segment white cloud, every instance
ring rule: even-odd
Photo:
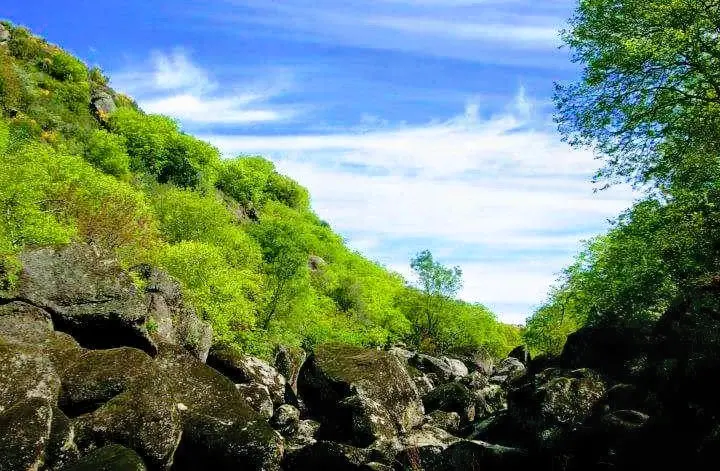
[[[227,153],[263,153],[272,157],[279,169],[310,189],[315,210],[367,255],[405,274],[409,256],[428,246],[465,270],[462,298],[495,306],[515,306],[513,311],[500,314],[513,323],[528,317],[530,306],[540,303],[559,270],[570,261],[580,242],[605,229],[608,220],[630,205],[634,194],[623,186],[595,194],[588,180],[597,164],[591,153],[570,149],[547,123],[535,121],[531,102],[521,90],[504,113],[483,118],[479,106],[470,103],[462,114],[442,122],[392,128],[384,126],[364,133],[269,136],[204,136]]]
[[[441,20],[425,17],[376,16],[363,19],[368,25],[385,28],[399,32],[470,41],[483,40],[499,42],[536,49],[540,46],[559,44],[558,28],[554,25],[531,25],[478,22],[461,22],[456,19],[450,20]]]
[[[250,83],[239,86],[234,90],[218,92],[219,87],[206,70],[192,62],[186,51],[178,48],[169,53],[156,51],[151,55],[151,59],[139,65],[135,65],[132,70],[115,74],[114,86],[133,95],[145,111],[171,116],[183,122],[197,126],[208,125],[239,125],[272,122],[286,120],[298,114],[298,110],[290,107],[271,104],[271,100],[281,94],[287,86],[287,77],[269,77],[264,84]]]

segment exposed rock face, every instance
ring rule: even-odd
[[[517,358],[509,357],[500,362],[496,365],[490,378],[490,382],[497,384],[505,385],[506,386],[522,377],[526,372],[526,367]]]
[[[92,92],[91,101],[91,109],[100,120],[106,120],[108,116],[114,112],[117,108],[112,95],[108,89],[97,89]]]
[[[11,36],[10,31],[2,24],[0,24],[0,44],[6,43],[6,42],[10,40]]]
[[[134,451],[119,445],[108,445],[92,451],[70,466],[63,469],[64,471],[148,471],[141,458]]]
[[[39,469],[44,463],[47,444],[50,438],[52,419],[52,406],[48,400],[40,397],[34,397],[16,403],[5,411],[0,417],[0,470],[32,470]]]
[[[463,424],[468,424],[475,419],[475,398],[469,389],[459,382],[452,382],[439,386],[427,394],[423,398],[423,403],[427,411],[435,411],[439,410],[447,412],[455,412],[459,415]]]
[[[291,436],[297,432],[300,420],[300,411],[292,405],[285,404],[276,409],[270,424],[284,436]]]
[[[448,361],[448,357],[438,358],[423,354],[416,354],[409,359],[409,364],[413,366],[422,372],[433,374],[442,382],[450,381],[468,374],[467,367],[460,367],[458,363]]]
[[[0,413],[8,409],[18,402],[32,398],[40,398],[52,403],[57,403],[60,386],[60,379],[51,361],[39,350],[24,344],[20,345],[0,345],[0,390]]]
[[[73,244],[61,249],[45,248],[24,252],[21,257],[23,266],[17,298],[42,309],[51,314],[56,329],[69,333],[83,346],[91,348],[105,348],[125,346],[135,347],[155,355],[158,342],[173,343],[193,348],[199,358],[206,356],[210,333],[209,326],[199,321],[195,313],[188,309],[180,309],[174,301],[175,291],[158,289],[158,285],[168,289],[168,282],[162,285],[156,282],[159,276],[156,271],[140,271],[147,277],[148,291],[136,286],[130,276],[115,262],[87,245]],[[153,333],[147,329],[151,318],[156,323],[164,328]],[[163,300],[162,304],[158,299],[159,295]]]
[[[307,355],[305,351],[299,348],[295,348],[284,346],[280,346],[276,352],[275,361],[275,367],[278,373],[282,375],[286,380],[293,393],[297,395],[297,382],[300,370],[307,357]]]
[[[285,378],[272,367],[265,362],[257,358],[243,354],[235,349],[227,347],[221,347],[212,350],[208,363],[236,383],[251,383],[266,388],[274,405],[279,406],[285,402],[286,384]]]
[[[299,391],[311,413],[320,418],[328,436],[336,436],[365,446],[378,439],[387,439],[421,424],[424,413],[422,403],[414,384],[398,359],[387,352],[348,346],[330,344],[317,347],[314,355],[309,357],[300,374]]]

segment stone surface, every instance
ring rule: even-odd
[[[45,457],[45,466],[48,470],[55,471],[63,468],[68,464],[77,461],[79,454],[75,441],[75,433],[73,423],[59,408],[52,406],[52,419],[49,439],[47,443]]]
[[[78,461],[63,469],[63,471],[148,471],[141,458],[134,451],[117,444],[112,444],[94,450],[84,456]]]
[[[402,449],[396,456],[394,461],[400,465],[402,469],[420,470],[431,469],[436,465],[443,451],[453,444],[459,441],[460,439],[437,427],[430,425],[424,425],[418,429],[414,430],[402,439]]]
[[[402,364],[396,357],[384,351],[332,344],[318,346],[314,354],[309,357],[301,371],[298,388],[311,414],[320,418],[326,432],[329,436],[366,445],[378,439],[388,438],[422,424],[424,410],[416,388]]]
[[[257,412],[266,419],[272,418],[274,412],[273,403],[268,390],[266,386],[254,383],[248,384],[236,384],[236,387],[245,401]]]
[[[300,420],[297,426],[297,430],[292,435],[287,442],[287,450],[296,450],[312,444],[316,442],[316,438],[321,425],[318,421],[305,419],[307,420]]]
[[[508,357],[518,359],[524,366],[528,367],[531,361],[532,361],[532,357],[528,349],[525,345],[521,345],[514,348],[508,355]]]
[[[526,367],[517,358],[509,357],[500,362],[496,365],[490,378],[490,382],[506,386],[515,381],[523,377],[526,373]]]
[[[0,416],[0,471],[15,471],[36,470],[40,468],[45,461],[46,448],[50,438],[52,419],[52,406],[45,398],[33,397],[18,402],[6,410]]]
[[[2,24],[0,24],[0,44],[2,44],[10,40],[11,36],[10,31]]]
[[[443,451],[437,465],[428,471],[462,471],[471,470],[494,471],[511,471],[530,468],[533,462],[528,459],[528,453],[521,449],[490,444],[485,442],[463,440],[451,445]]]
[[[85,412],[91,411],[123,392],[134,382],[147,375],[155,374],[156,370],[152,358],[140,350],[128,347],[121,347],[107,350],[89,350],[84,353],[73,363],[63,370],[61,375],[62,389],[59,400],[60,406],[73,415],[79,415]]]
[[[290,387],[294,394],[297,394],[297,382],[300,370],[307,357],[306,353],[303,349],[284,346],[279,346],[276,353],[274,362],[276,370],[285,378],[288,385]]]
[[[292,405],[284,404],[276,409],[270,423],[277,430],[284,436],[291,436],[297,432],[300,419],[300,411]]]
[[[434,374],[439,378],[441,382],[445,382],[453,380],[456,376],[456,371],[455,366],[442,359],[423,354],[416,354],[409,359],[409,364],[421,371],[421,372]]]
[[[284,471],[316,471],[324,469],[336,471],[360,471],[365,463],[369,462],[369,454],[367,450],[362,449],[339,443],[327,441],[320,441],[306,447],[288,454],[283,467]]]
[[[460,415],[456,412],[448,412],[440,410],[435,410],[428,415],[430,424],[441,429],[445,430],[454,435],[459,435],[461,432],[461,426],[462,420]]]
[[[53,365],[43,352],[26,344],[0,344],[0,414],[11,407],[16,403],[31,398],[42,398],[52,404],[56,403],[60,388],[60,379]]]
[[[274,405],[279,406],[285,402],[286,382],[285,378],[272,367],[262,360],[242,353],[231,347],[219,347],[212,350],[208,359],[208,364],[222,373],[236,383],[252,383],[264,386],[268,391]]]
[[[434,389],[423,397],[423,402],[424,406],[427,411],[434,411],[439,410],[447,412],[455,412],[459,414],[463,424],[468,424],[475,419],[475,398],[471,391],[459,382],[452,382],[441,385]]]
[[[93,91],[91,97],[91,106],[94,113],[102,120],[106,120],[108,116],[114,112],[117,108],[111,93],[106,89],[99,88]]]

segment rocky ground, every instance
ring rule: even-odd
[[[433,357],[395,346],[385,351],[338,345],[321,345],[309,356],[301,350],[279,347],[273,366],[228,348],[211,347],[212,330],[184,304],[176,283],[161,272],[140,266],[129,275],[85,246],[72,246],[62,249],[41,249],[23,254],[23,271],[17,292],[0,303],[0,471],[39,470],[386,470],[509,470],[525,468],[556,470],[620,469],[682,466],[686,469],[704,469],[720,457],[720,431],[715,382],[719,369],[716,347],[692,335],[709,327],[693,325],[683,305],[673,307],[653,331],[586,328],[571,336],[560,358],[532,358],[522,346],[498,363],[478,352],[461,358]]]

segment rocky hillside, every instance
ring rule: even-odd
[[[497,362],[482,352],[457,358],[435,357],[410,351],[400,344],[386,350],[337,344],[322,344],[311,353],[283,346],[277,349],[273,365],[228,347],[211,347],[211,329],[184,303],[178,284],[161,271],[139,266],[130,277],[115,261],[103,259],[88,245],[71,245],[61,249],[40,249],[24,252],[17,296],[0,300],[0,470],[194,470],[198,469],[299,470],[422,470],[433,471],[543,469],[551,470],[644,469],[671,465],[703,470],[720,457],[720,440],[714,386],[720,355],[708,345],[688,342],[695,328],[681,305],[673,308],[654,331],[586,328],[571,335],[560,357],[532,359],[523,346]]]

